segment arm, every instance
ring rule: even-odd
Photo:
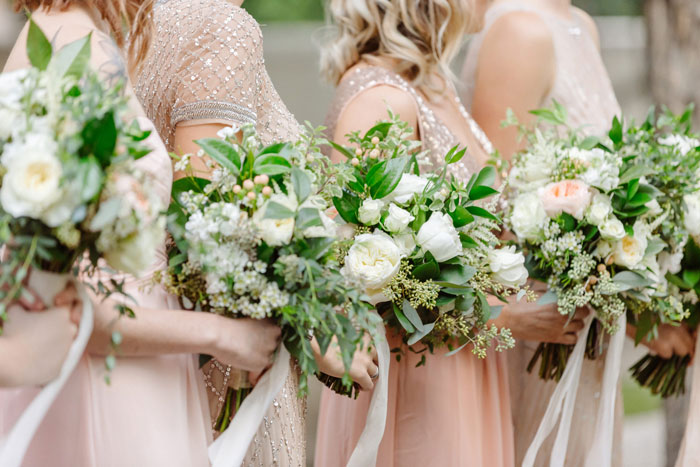
[[[555,55],[552,37],[546,25],[536,14],[528,12],[512,12],[498,19],[487,32],[481,47],[476,75],[472,111],[474,117],[503,156],[508,159],[521,148],[516,127],[501,128],[501,122],[505,119],[508,108],[512,109],[519,120],[526,124],[535,120],[529,111],[540,107],[550,90],[555,78]]]
[[[658,329],[658,338],[651,340],[645,339],[640,343],[648,348],[651,352],[665,359],[670,359],[673,355],[684,356],[693,354],[695,349],[695,338],[685,325],[675,326],[668,324],[661,324]],[[636,336],[636,327],[628,322],[626,329],[626,335],[634,340]]]
[[[590,15],[580,8],[574,7],[573,9],[574,15],[577,15],[581,21],[583,26],[588,32],[590,36],[594,42],[599,51],[601,47],[599,32],[596,23]]]

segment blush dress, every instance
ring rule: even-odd
[[[208,467],[207,446],[211,440],[204,387],[198,375],[195,356],[188,354],[133,358],[119,357],[109,385],[105,382],[104,357],[85,354],[48,413],[29,447],[23,465],[30,467],[114,467],[137,466]],[[92,50],[91,65],[108,79],[111,71],[126,77],[124,63],[118,49],[99,21],[84,10],[74,7],[65,12],[56,13],[34,12],[33,18],[57,48],[92,33]],[[136,162],[140,169],[152,177],[154,189],[165,205],[169,202],[172,177],[170,157],[149,120],[142,116],[142,109],[127,86],[132,116],[137,117],[142,128],[153,131],[147,142],[153,152]],[[147,313],[147,308],[168,309],[177,303],[159,286],[152,287],[152,273],[166,267],[165,244],[157,249],[155,263],[139,278],[126,277],[126,290]],[[7,434],[39,389],[0,389],[0,433]],[[28,67],[25,45],[27,31],[25,27],[6,65],[6,70]]]
[[[447,358],[444,349],[431,354],[417,354],[406,351],[399,362],[392,355],[389,372],[389,402],[386,427],[380,446],[376,465],[383,467],[435,466],[448,467],[513,467],[513,437],[508,387],[506,354],[489,351],[486,359],[478,359],[467,349]],[[419,136],[428,152],[426,159],[419,161],[423,171],[440,170],[448,150],[459,143],[458,139],[433,111],[428,100],[399,75],[385,68],[370,66],[351,70],[344,76],[337,89],[327,122],[331,135],[334,131],[337,117],[352,100],[361,93],[376,86],[389,85],[411,95],[415,103],[419,119]],[[321,401],[315,458],[316,466],[341,467],[346,465],[364,427],[371,394],[364,392],[355,400],[340,396],[324,388]],[[451,174],[466,181],[480,166],[468,153],[459,163],[450,166]],[[464,123],[476,137],[485,152],[492,152],[491,144],[457,99]],[[394,348],[402,346],[400,336],[388,335],[389,347]],[[416,367],[422,355],[426,357],[425,365]]]
[[[263,55],[263,37],[258,23],[243,9],[225,0],[159,0],[154,8],[155,36],[148,56],[135,83],[135,90],[148,115],[154,122],[168,149],[177,152],[174,142],[175,127],[216,123],[238,127],[244,124],[254,125],[263,144],[296,140],[301,132],[300,126],[281,100],[266,71]],[[265,416],[243,462],[244,466],[277,466],[304,467],[306,463],[306,437],[305,433],[306,399],[297,397],[299,372],[294,361],[289,361],[292,368],[283,387]],[[198,375],[199,380],[205,380],[213,414],[218,412],[225,394],[224,373],[232,368],[210,363]]]
[[[549,106],[553,99],[564,105],[568,112],[570,124],[574,127],[581,127],[586,134],[602,136],[620,110],[611,82],[595,42],[581,19],[580,13],[572,9],[573,21],[568,21],[522,2],[500,2],[493,5],[486,13],[484,29],[471,40],[462,75],[465,91],[463,95],[465,104],[470,107],[472,102],[481,45],[491,26],[500,18],[512,12],[527,11],[538,15],[551,33],[555,47],[556,73],[553,87],[540,106]],[[520,465],[535,435],[556,385],[555,381],[545,382],[539,378],[536,372],[528,373],[526,368],[539,343],[519,341],[514,349],[508,353],[515,438],[516,464]],[[604,356],[594,361],[585,358],[576,399],[565,465],[573,467],[582,466],[593,439],[602,385],[605,360]],[[619,386],[615,417],[612,466],[622,466],[621,449],[623,418],[623,406]],[[535,465],[547,465],[556,432],[556,427],[540,450]]]

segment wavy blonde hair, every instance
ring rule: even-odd
[[[430,79],[435,73],[448,78],[452,77],[450,63],[459,50],[465,35],[474,25],[472,0],[330,0],[327,13],[330,22],[335,25],[336,36],[323,48],[321,62],[322,75],[336,85],[346,71],[361,60],[378,63],[382,58],[395,60],[397,64],[395,71],[410,80],[413,85],[427,94],[442,91],[441,86]]]
[[[109,26],[117,44],[122,50],[126,49],[130,68],[134,69],[138,67],[146,57],[152,36],[153,21],[152,12],[155,1],[151,0],[15,0],[14,6],[16,11],[28,10],[33,11],[40,8],[47,10],[64,10],[74,5],[80,5],[89,9],[97,10],[102,18]]]

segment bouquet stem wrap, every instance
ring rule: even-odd
[[[566,369],[551,398],[543,419],[523,461],[523,467],[533,467],[538,453],[542,445],[554,428],[560,422],[550,460],[550,467],[564,467],[570,431],[582,367],[585,355],[586,339],[581,337],[577,342],[567,364]],[[596,433],[586,459],[586,467],[609,467],[611,463],[616,395],[621,368],[622,350],[625,336],[626,316],[624,313],[618,320],[618,331],[611,339],[606,357],[600,403],[596,423]],[[585,321],[585,326],[580,335],[586,337],[594,319],[593,312]]]
[[[692,370],[692,382],[688,418],[683,440],[676,463],[676,467],[685,467],[689,466],[700,465],[700,449],[697,442],[700,438],[700,424],[697,417],[700,416],[700,357],[698,353],[700,350],[700,339],[696,339],[695,357]]]
[[[29,445],[47,412],[81,359],[93,329],[94,313],[91,300],[80,283],[74,282],[79,296],[83,304],[82,315],[77,336],[70,348],[57,378],[46,385],[25,410],[15,425],[5,438],[0,440],[0,464],[4,467],[19,467]],[[55,297],[73,279],[67,274],[56,274],[38,270],[32,270],[29,280],[29,285],[40,297],[45,304],[51,305]]]

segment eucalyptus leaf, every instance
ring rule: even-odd
[[[28,58],[32,66],[42,71],[46,70],[52,56],[52,48],[51,44],[43,32],[35,22],[30,17],[26,46]]]
[[[89,35],[68,44],[56,52],[52,58],[47,68],[47,72],[52,75],[56,79],[61,79],[67,76],[71,76],[77,79],[81,78],[85,73],[89,65],[91,53],[91,42],[92,32]]]
[[[287,207],[279,203],[273,201],[269,201],[266,205],[265,210],[264,219],[289,219],[295,217],[295,212]]]
[[[322,221],[320,215],[319,210],[315,208],[301,208],[297,216],[296,222],[297,226],[300,230],[304,230],[308,228],[322,225]]]
[[[117,219],[121,206],[121,198],[111,198],[100,204],[99,210],[97,212],[90,222],[90,230],[94,232],[100,231]]]
[[[618,291],[626,291],[632,289],[637,289],[647,287],[653,284],[653,282],[640,273],[632,271],[623,271],[616,273],[612,280],[618,287]]]
[[[464,286],[476,273],[476,269],[470,266],[464,265],[444,265],[441,269],[440,274],[436,283],[445,287],[460,286]]]
[[[223,168],[235,176],[240,173],[241,163],[241,159],[239,154],[235,147],[230,143],[217,138],[203,138],[194,141],[207,155]]]
[[[403,300],[402,310],[404,315],[418,331],[423,331],[424,325],[416,309],[412,306],[408,300]]]
[[[407,342],[409,346],[417,343],[434,329],[435,323],[429,323],[424,325],[422,329],[411,335]]]
[[[299,203],[303,203],[307,199],[311,192],[311,180],[308,174],[303,170],[297,167],[293,167],[291,171],[291,181]]]

